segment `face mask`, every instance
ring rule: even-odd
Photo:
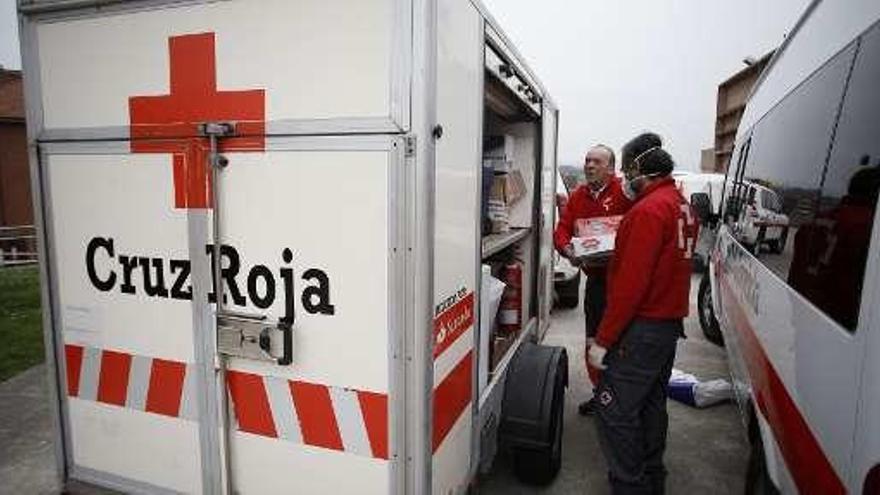
[[[624,181],[623,188],[623,192],[626,197],[631,200],[634,200],[642,190],[642,185],[643,179],[649,179],[661,175],[657,173],[653,173],[651,174],[639,175]]]
[[[632,181],[626,180],[623,184],[622,190],[625,197],[631,201],[635,200],[638,194],[636,190]]]

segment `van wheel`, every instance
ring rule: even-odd
[[[698,295],[698,310],[700,326],[707,340],[719,346],[724,346],[724,339],[718,322],[715,316],[712,302],[712,298],[710,278],[710,274],[707,270],[701,279]]]
[[[554,480],[561,468],[562,450],[564,399],[564,383],[560,372],[556,380],[552,410],[551,443],[547,448],[534,450],[529,448],[521,447],[513,450],[513,466],[516,476],[523,482],[534,485],[546,485]]]
[[[762,439],[760,433],[756,431],[750,434],[751,442],[749,460],[746,474],[745,487],[745,495],[779,495],[779,492],[769,475],[766,466],[766,461]],[[753,416],[751,422],[757,421]]]
[[[788,232],[787,228],[782,231],[779,239],[774,240],[770,242],[771,252],[775,254],[782,254],[785,248],[787,242]]]

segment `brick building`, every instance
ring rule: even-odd
[[[706,172],[712,172],[725,173],[732,153],[736,132],[741,119],[752,88],[773,55],[774,50],[753,62],[720,84],[718,88],[717,108],[715,130],[714,164],[706,160],[701,168]]]
[[[24,229],[21,233],[8,227],[30,226],[34,223],[30,186],[22,79],[21,71],[0,69],[0,249],[8,253],[12,250],[34,252],[33,239],[22,239],[10,240],[9,237],[32,234],[32,230]]]

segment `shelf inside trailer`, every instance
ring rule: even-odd
[[[523,239],[529,234],[531,228],[511,228],[510,232],[493,234],[488,234],[482,238],[482,258],[485,259],[497,253]]]

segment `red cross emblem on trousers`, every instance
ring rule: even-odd
[[[236,123],[236,136],[225,138],[220,142],[220,151],[263,151],[265,147],[265,93],[263,89],[233,91],[217,91],[214,32],[169,37],[168,41],[170,66],[170,94],[154,96],[135,96],[129,98],[131,153],[171,153],[173,157],[174,200],[176,208],[210,208],[210,175],[207,164],[209,142],[206,138],[199,136],[198,124],[209,121],[227,121]]]

